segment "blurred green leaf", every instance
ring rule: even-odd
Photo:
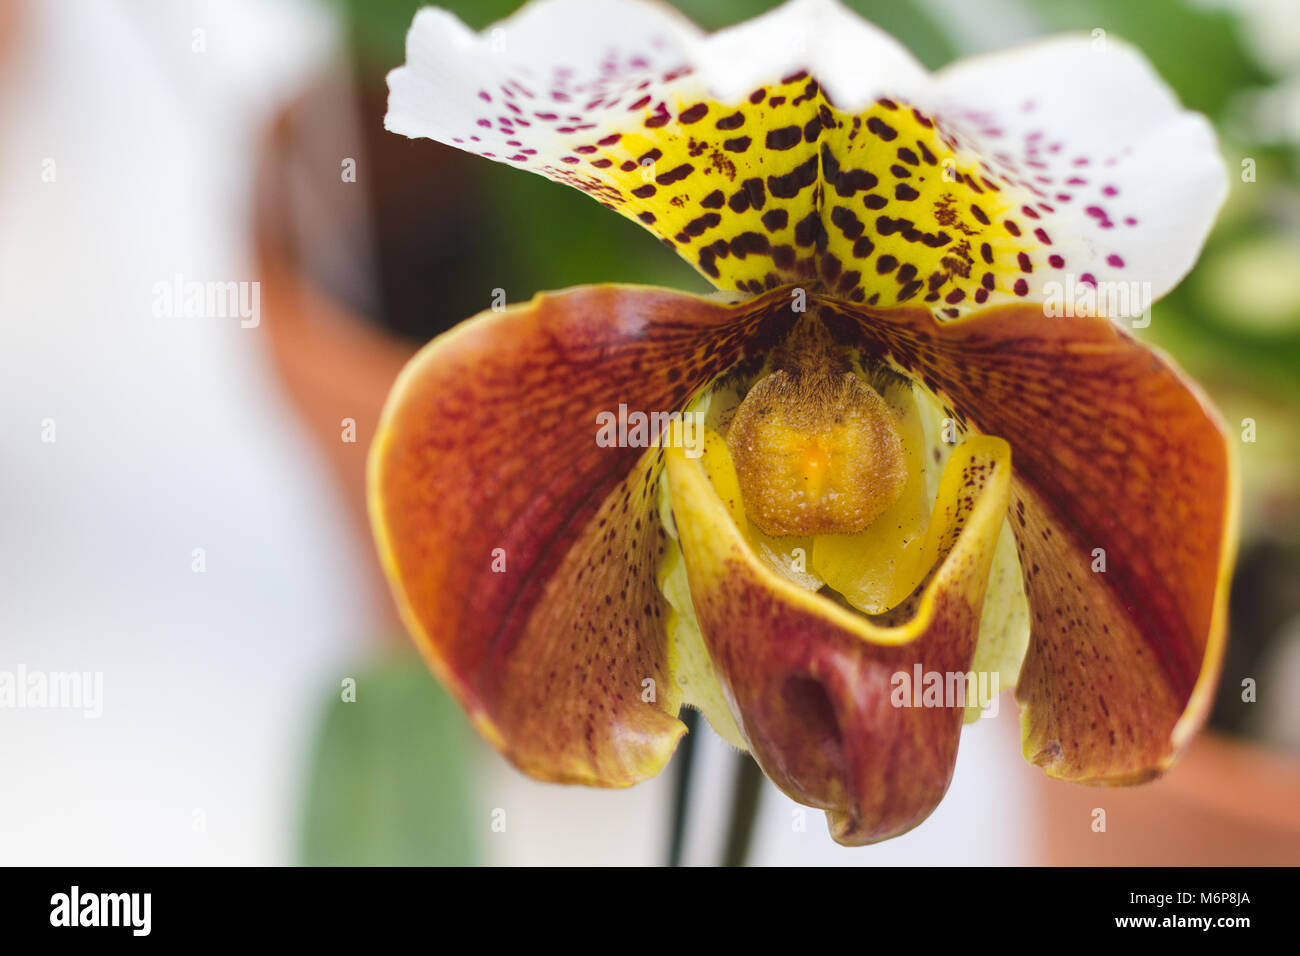
[[[301,850],[302,861],[308,865],[470,865],[478,860],[470,827],[470,730],[461,712],[414,654],[404,654],[369,666],[356,675],[356,701],[345,702],[339,689],[325,714],[310,773]]]
[[[507,16],[521,5],[518,0],[391,0],[330,0],[331,5],[340,10],[348,29],[355,57],[364,72],[374,72],[381,76],[404,62],[404,47],[405,35],[417,10],[426,6],[435,6],[450,10],[472,28],[481,29]]]

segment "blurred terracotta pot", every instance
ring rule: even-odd
[[[1040,813],[1038,840],[1041,862],[1062,865],[1300,865],[1300,758],[1208,732],[1197,739],[1170,773],[1149,785],[1121,788],[1083,787],[1039,778]],[[1105,811],[1105,832],[1094,830],[1098,809]]]
[[[386,332],[366,312],[375,308],[377,283],[371,268],[369,199],[361,187],[346,175],[349,160],[355,168],[365,146],[347,69],[341,63],[280,114],[264,144],[258,167],[255,212],[257,263],[262,289],[263,325],[269,338],[273,362],[293,406],[325,455],[345,499],[362,552],[374,554],[365,503],[365,459],[388,389],[417,345]],[[396,619],[377,561],[371,561],[368,583],[388,626]]]

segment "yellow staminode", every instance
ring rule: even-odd
[[[779,369],[757,382],[740,406],[726,438],[739,476],[746,513],[763,532],[778,536],[860,532],[899,498],[907,481],[905,461],[894,415],[882,397],[853,372],[813,369],[789,370]]]

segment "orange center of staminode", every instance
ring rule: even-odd
[[[753,386],[736,412],[726,438],[734,463],[747,516],[763,533],[778,536],[852,533],[862,530],[900,497],[908,476],[894,413],[880,395],[830,350],[822,334],[804,332],[776,356],[774,370]]]

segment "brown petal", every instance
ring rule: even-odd
[[[1122,784],[1147,779],[1168,767],[1206,716],[1223,654],[1226,594],[1236,542],[1235,467],[1222,426],[1200,391],[1161,354],[1145,347],[1103,318],[1045,316],[1038,306],[1008,306],[942,325],[920,311],[875,312],[836,306],[848,321],[840,330],[922,381],[962,424],[1010,441],[1015,462],[1011,513],[1031,609],[1031,640],[1018,685],[1026,757],[1057,778]]]
[[[665,603],[655,581],[666,540],[657,514],[660,450],[597,446],[597,414],[619,409],[672,412],[713,376],[767,340],[787,319],[788,295],[776,294],[738,306],[657,289],[601,286],[541,296],[525,306],[479,315],[431,343],[412,360],[393,388],[370,456],[370,509],[379,551],[407,624],[437,674],[451,688],[484,734],[524,771],[543,779],[620,787],[657,773],[684,729],[675,717],[680,697],[665,659]]]

